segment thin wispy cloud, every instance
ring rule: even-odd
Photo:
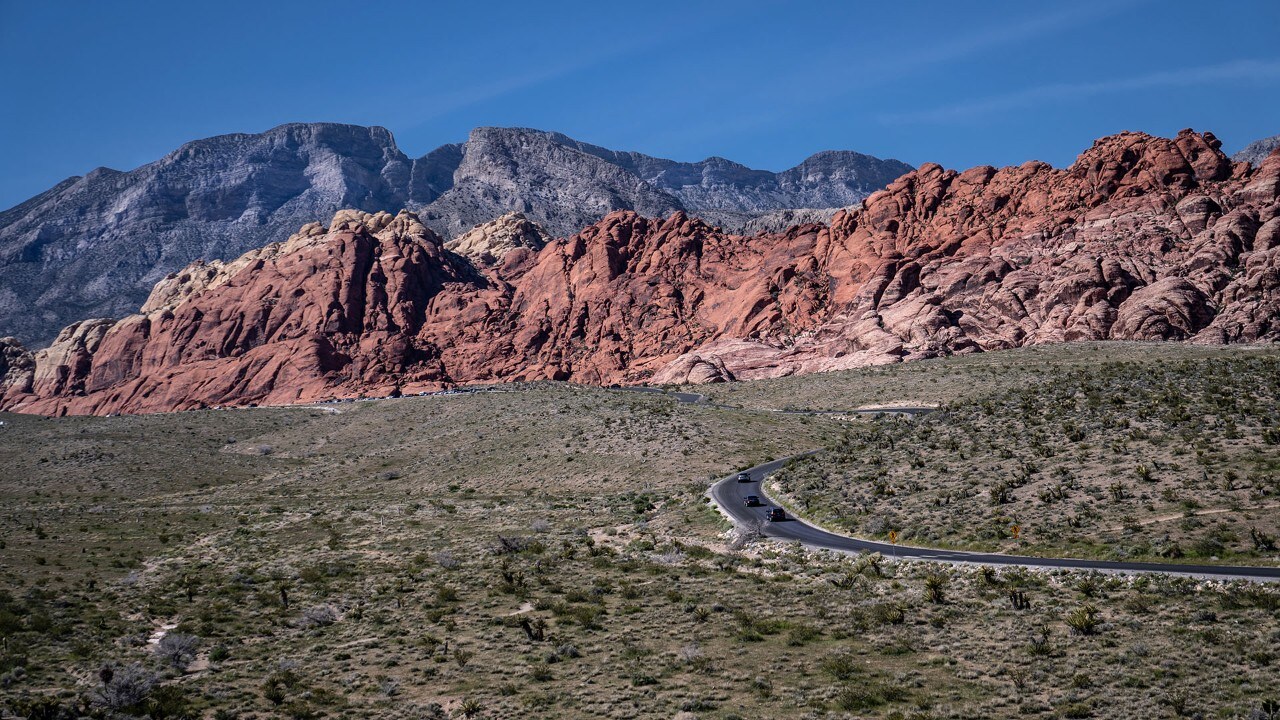
[[[922,42],[909,53],[888,54],[857,45],[840,44],[806,58],[796,72],[784,74],[755,88],[737,88],[739,94],[754,93],[752,104],[755,108],[748,118],[735,117],[730,127],[739,134],[781,124],[803,109],[807,113],[813,97],[823,97],[828,102],[872,89],[898,83],[907,78],[930,72],[945,66],[996,51],[1007,52],[1010,46],[1026,43],[1074,28],[1096,24],[1113,16],[1149,3],[1153,0],[1098,0],[993,24],[953,39]],[[721,137],[727,132],[724,117],[716,116],[697,123],[686,124],[677,132],[671,130],[661,131],[662,140],[677,135],[686,143]],[[812,73],[813,67],[824,68],[823,73]],[[656,134],[647,140],[655,142],[660,139]]]
[[[416,102],[407,107],[388,106],[380,115],[384,123],[405,129],[412,129],[429,121],[473,106],[492,101],[569,76],[598,64],[643,50],[654,41],[643,40],[616,44],[596,52],[580,54],[566,61],[525,68],[520,71],[495,77],[487,81],[452,89],[423,88],[415,93]]]
[[[1156,72],[1124,78],[1082,83],[1055,83],[1032,87],[1009,93],[918,111],[882,114],[879,119],[886,124],[910,123],[940,124],[979,119],[1039,105],[1075,101],[1103,95],[1167,88],[1186,87],[1232,81],[1267,81],[1280,80],[1280,60],[1260,59],[1243,59],[1230,62],[1169,71]]]
[[[1030,41],[1057,32],[1084,25],[1095,24],[1109,17],[1150,2],[1150,0],[1125,0],[1121,1],[1079,3],[1067,8],[988,27],[982,30],[953,40],[924,45],[901,57],[865,59],[857,63],[858,79],[845,90],[882,85],[908,75],[995,50],[1007,51],[1011,44]]]
[[[427,102],[415,113],[414,121],[421,122],[446,115],[471,106],[490,101],[564,77],[631,50],[628,48],[624,50],[613,50],[586,57],[579,57],[570,62],[558,63],[496,78],[489,82],[443,92],[427,97]]]
[[[513,61],[509,72],[466,87],[451,89],[424,86],[417,94],[418,101],[415,106],[391,111],[399,114],[396,126],[410,129],[462,110],[566,79],[600,65],[631,56],[639,56],[663,46],[674,46],[697,37],[715,24],[721,12],[712,6],[699,11],[691,10],[684,13],[678,26],[659,34],[638,32],[623,36],[610,37],[607,42],[592,47],[578,46],[561,61],[539,64],[526,61]],[[743,7],[734,11],[739,18],[756,14],[759,10]]]

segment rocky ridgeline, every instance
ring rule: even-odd
[[[326,124],[288,124],[260,134],[225,135],[189,143],[157,161],[126,173],[103,168],[69,180],[0,215],[0,335],[14,334],[40,347],[70,321],[87,316],[120,316],[136,310],[156,281],[196,260],[228,260],[284,236],[306,223],[325,219],[344,208],[373,212],[409,208],[437,233],[450,239],[509,212],[520,212],[554,236],[566,237],[615,210],[630,209],[653,217],[683,210],[738,227],[766,212],[793,207],[839,207],[854,203],[912,168],[902,163],[846,152],[819,153],[792,170],[777,173],[755,170],[718,158],[689,164],[600,148],[553,133],[525,129],[477,128],[465,143],[445,145],[417,159],[407,157],[384,128]]]
[[[1173,140],[1129,132],[1101,139],[1065,171],[1037,162],[1000,169],[980,166],[960,173],[927,164],[867,198],[863,208],[837,212],[828,224],[803,224],[780,233],[734,236],[679,211],[657,220],[628,211],[615,212],[566,239],[549,240],[528,217],[507,216],[449,246],[413,213],[339,212],[327,228],[311,224],[292,237],[228,263],[196,263],[158,284],[140,313],[115,321],[88,321],[69,326],[50,347],[31,355],[10,341],[0,344],[3,408],[47,414],[137,412],[414,392],[474,382],[556,379],[590,383],[701,382],[780,376],[1043,343],[1095,339],[1247,342],[1280,338],[1280,151],[1256,165],[1228,160],[1213,135],[1184,131]]]
[[[1233,161],[1250,163],[1254,165],[1261,164],[1276,148],[1280,148],[1280,134],[1254,141],[1232,156]]]

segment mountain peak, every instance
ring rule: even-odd
[[[1236,162],[1247,162],[1255,166],[1261,165],[1264,160],[1275,151],[1280,148],[1280,134],[1254,141],[1232,156],[1232,160]]]
[[[431,390],[463,383],[551,379],[590,383],[672,383],[772,377],[1070,340],[1188,340],[1199,343],[1275,341],[1280,335],[1279,226],[1276,218],[1280,152],[1256,168],[1226,162],[1210,134],[1182,133],[1172,139],[1125,132],[1099,140],[1067,171],[1036,162],[998,169],[982,166],[959,172],[928,163],[869,198],[864,208],[838,214],[829,225],[798,225],[778,234],[729,234],[678,208],[659,217],[619,208],[564,240],[549,243],[525,212],[508,212],[445,245],[412,214],[347,210],[229,263],[200,263],[159,283],[143,315],[72,323],[47,350],[32,355],[11,341],[0,341],[0,408],[53,414],[162,411],[220,404],[281,403]],[[483,166],[463,164],[454,190],[501,191],[501,182],[545,176],[554,191],[565,191],[565,167],[612,173],[601,182],[622,182],[622,168],[558,145],[552,156],[530,169],[517,154],[499,175],[469,175]]]
[[[387,128],[323,122],[282,124],[261,133],[231,133],[189,142],[154,162],[127,172],[101,169],[68,181],[0,215],[0,335],[14,334],[38,346],[52,339],[59,328],[77,317],[122,316],[144,303],[151,285],[195,260],[232,260],[252,248],[264,245],[307,223],[325,220],[344,207],[370,213],[408,208],[419,212],[422,222],[447,239],[516,211],[551,236],[568,237],[614,210],[631,210],[654,217],[685,211],[726,227],[739,228],[762,214],[793,207],[828,208],[852,204],[900,172],[900,165],[888,162],[880,175],[866,169],[877,160],[858,155],[855,167],[791,176],[755,170],[720,157],[688,164],[579,142],[561,133],[528,128],[476,127],[464,143],[446,144],[414,160],[402,154]]]

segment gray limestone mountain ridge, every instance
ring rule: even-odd
[[[256,134],[231,134],[190,142],[158,160],[128,172],[101,168],[64,182],[0,214],[0,336],[14,335],[33,347],[45,345],[65,324],[88,317],[119,316],[136,310],[157,281],[197,259],[227,259],[286,237],[304,224],[329,217],[342,207],[368,211],[412,209],[439,235],[451,239],[510,212],[519,212],[555,236],[568,236],[615,210],[632,210],[655,217],[683,210],[730,229],[767,230],[793,219],[826,219],[833,208],[853,205],[912,168],[905,163],[844,151],[820,152],[783,173],[755,170],[722,158],[681,162],[599,147],[557,133],[518,128],[476,128],[465,143],[446,144],[416,159],[403,154],[386,128],[298,122]]]
[[[1231,157],[1233,161],[1240,162],[1248,162],[1254,165],[1258,165],[1274,150],[1280,146],[1280,135],[1260,139],[1251,143]]]

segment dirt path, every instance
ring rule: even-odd
[[[1197,517],[1233,513],[1247,513],[1280,508],[1280,502],[1247,508],[1217,508],[1162,515],[1144,519],[1135,523],[1129,523],[1125,525],[1115,526],[1101,529],[1104,532],[1119,532],[1132,525],[1145,526],[1191,517]]]

